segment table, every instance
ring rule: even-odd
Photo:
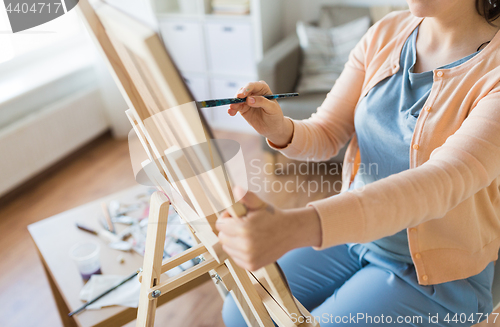
[[[104,327],[121,326],[135,319],[137,314],[137,309],[118,306],[107,307],[100,310],[87,310],[69,318],[67,314],[85,304],[79,298],[79,294],[84,284],[75,264],[71,260],[69,256],[69,249],[72,245],[82,241],[98,241],[101,245],[101,269],[103,274],[129,275],[142,266],[143,257],[134,252],[123,252],[109,248],[102,240],[93,235],[75,228],[76,221],[82,223],[90,227],[99,228],[98,217],[102,216],[101,203],[113,200],[118,200],[129,203],[135,201],[138,195],[147,194],[148,187],[139,185],[48,218],[28,226],[29,231],[37,249],[57,305],[64,327],[88,327],[93,326]],[[158,305],[161,305],[208,281],[211,277],[206,274],[159,298]],[[118,255],[123,255],[125,263],[119,263],[117,259]]]

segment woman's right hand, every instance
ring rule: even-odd
[[[257,132],[265,137],[275,145],[279,147],[284,147],[290,142],[293,135],[293,124],[290,119],[285,118],[277,101],[264,98],[263,96],[273,94],[268,85],[263,81],[250,83],[240,89],[235,97],[242,98],[247,98],[246,102],[237,104],[231,104],[228,110],[229,115],[234,116],[239,112],[244,118]]]

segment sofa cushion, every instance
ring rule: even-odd
[[[300,81],[297,91],[302,92],[327,91],[332,87],[334,82],[342,71],[351,51],[370,27],[370,20],[369,16],[365,16],[342,25],[326,29],[306,24],[302,22],[298,22],[297,27],[297,33],[303,53],[303,58]]]

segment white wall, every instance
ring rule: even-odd
[[[311,21],[316,20],[319,16],[319,11],[322,5],[332,5],[337,4],[363,6],[396,5],[406,5],[406,0],[282,0],[283,11],[284,15],[283,26],[284,35],[287,35],[295,31],[296,22],[300,20],[307,21]]]

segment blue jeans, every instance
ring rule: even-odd
[[[412,326],[471,326],[485,319],[487,314],[491,313],[493,308],[491,290],[494,272],[493,261],[479,274],[468,278],[434,285],[422,285],[418,284],[414,265],[393,260],[372,252],[360,244],[345,244],[318,251],[308,248],[300,248],[286,254],[278,261],[286,276],[293,294],[311,313],[323,327],[336,325],[349,326],[393,326],[397,325]],[[247,326],[230,294],[225,301],[222,313],[226,327],[242,327]]]

